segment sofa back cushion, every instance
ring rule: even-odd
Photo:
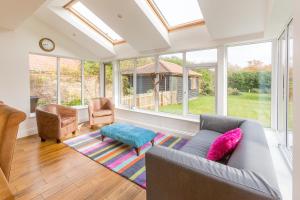
[[[226,117],[219,115],[200,115],[200,130],[208,130],[215,131],[220,133],[224,133],[230,130],[237,128],[241,127],[239,126],[246,120],[238,119],[239,118]]]
[[[235,150],[232,154],[227,164],[228,165],[240,169],[248,170],[253,172],[259,175],[265,179],[268,183],[277,188],[277,183],[275,175],[272,161],[271,156],[265,135],[264,131],[261,125],[254,121],[247,120],[241,124],[240,128],[242,129],[243,133],[243,138],[238,145]]]
[[[181,151],[198,156],[203,157],[201,158],[206,158],[208,151],[211,145],[217,137],[221,135],[222,134],[214,131],[206,130],[201,130],[184,145],[180,150]]]

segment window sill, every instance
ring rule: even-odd
[[[89,107],[86,105],[80,105],[78,106],[71,106],[71,108],[73,108],[77,110],[81,110],[86,109]]]
[[[199,115],[189,115],[191,114],[185,115],[180,115],[169,113],[158,112],[146,110],[140,109],[134,108],[136,109],[129,109],[128,107],[122,106],[117,106],[116,109],[128,111],[133,112],[145,114],[156,116],[168,118],[173,119],[182,120],[186,121],[199,123],[200,122]]]

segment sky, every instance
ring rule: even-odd
[[[203,19],[203,16],[197,0],[153,0],[156,5],[159,9],[161,13],[164,17],[170,26],[176,26],[176,25],[201,19]]]
[[[229,47],[228,50],[228,62],[233,65],[237,65],[243,67],[247,67],[248,61],[257,60],[262,61],[265,65],[271,64],[272,60],[272,45],[271,41],[266,43],[262,43],[246,45]]]

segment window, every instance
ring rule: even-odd
[[[197,0],[184,0],[186,1],[178,0],[171,0],[173,1],[165,0],[147,0],[150,5],[154,11],[158,16],[167,29],[170,31],[180,28],[190,26],[192,25],[203,24],[203,18],[201,10],[199,4]]]
[[[159,109],[160,112],[164,112],[178,114],[183,114],[183,105],[182,107],[183,99],[183,74],[184,70],[183,65],[184,65],[183,60],[183,53],[178,53],[174,54],[163,55],[159,57],[158,71],[158,75],[157,79],[159,80]]]
[[[29,57],[30,82],[30,101],[31,113],[34,113],[37,105],[44,105],[52,103],[57,103],[57,61],[56,57],[36,55],[30,54]]]
[[[84,103],[86,106],[91,99],[99,97],[100,93],[100,67],[99,62],[91,61],[84,61],[84,79],[83,77],[84,83]]]
[[[135,106],[140,109],[154,110],[155,108],[155,98],[158,94],[156,84],[156,68],[155,59],[152,57],[147,57],[143,58],[138,58],[136,61],[136,102]]]
[[[30,97],[31,113],[35,113],[35,108],[39,105],[44,105],[54,103],[70,106],[87,105],[90,99],[95,98],[100,96],[100,67],[99,62],[93,61],[82,61],[78,59],[73,59],[60,57],[36,55],[34,54],[29,54],[30,85]]]
[[[105,23],[98,17],[80,1],[72,1],[66,5],[65,8],[69,10],[71,12],[86,24],[91,28],[104,37],[112,43],[114,44],[118,44],[124,42],[123,38],[122,38]]]
[[[161,55],[157,59],[154,57],[144,57],[133,59],[120,61],[120,78],[121,82],[120,87],[121,92],[120,99],[120,104],[132,108],[143,109],[166,113],[184,115],[188,114],[197,115],[205,113],[215,113],[216,98],[215,97],[215,83],[217,60],[217,49],[209,49],[209,50],[186,52],[188,53],[177,53]],[[189,53],[189,61],[184,63],[184,57],[186,57]],[[203,59],[206,55],[210,55],[208,59]]]
[[[104,72],[105,74],[104,79],[105,79],[104,83],[105,85],[104,96],[108,98],[112,99],[113,95],[113,70],[112,63],[105,63],[104,66]]]
[[[133,60],[124,60],[120,61],[119,65],[120,69],[120,82],[121,80],[120,87],[120,100],[121,105],[124,105],[130,108],[133,108],[134,104],[134,94],[135,94],[133,83],[135,67],[135,60],[131,59]]]
[[[61,104],[63,105],[70,106],[74,106],[81,105],[81,61],[79,60],[69,59],[65,58],[61,58],[59,59],[60,71],[60,86]]]
[[[258,120],[266,127],[270,127],[271,121],[271,79],[272,65],[271,67],[272,59],[272,42],[267,42],[265,43],[260,43],[228,47],[227,52],[228,56],[227,60],[228,64],[227,74],[228,78],[228,115]]]
[[[213,67],[193,67],[188,70],[189,78],[188,104],[188,112],[191,114],[197,115],[202,114],[211,114],[215,113],[215,68]]]
[[[293,21],[291,21],[285,28],[283,32],[280,36],[278,40],[279,61],[278,62],[279,65],[278,70],[278,80],[279,78],[278,85],[278,129],[280,134],[281,142],[284,147],[292,148],[293,142],[293,135],[292,131],[293,123]]]

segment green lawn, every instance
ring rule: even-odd
[[[259,121],[266,127],[270,127],[271,103],[271,95],[269,94],[244,93],[238,96],[228,95],[228,115],[246,118],[255,119]],[[213,96],[203,96],[189,101],[189,112],[193,114],[215,113],[214,108],[215,101]],[[180,114],[182,113],[182,104],[173,104],[161,107],[160,107],[159,111],[164,112]]]

